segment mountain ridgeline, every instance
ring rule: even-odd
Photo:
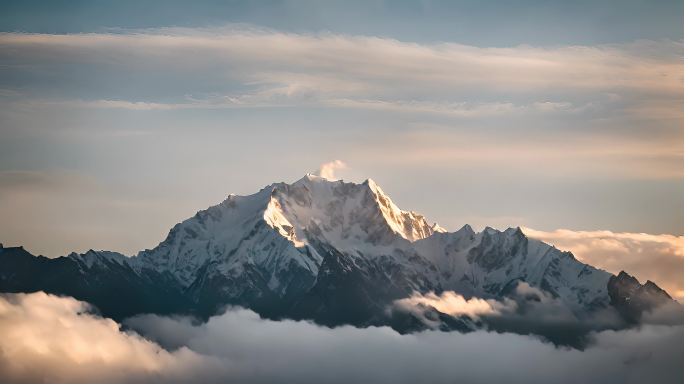
[[[672,299],[651,281],[643,285],[624,272],[616,276],[577,261],[572,254],[528,237],[517,227],[501,231],[488,228],[477,234],[469,225],[450,233],[416,213],[400,210],[372,179],[360,184],[332,181],[309,174],[295,183],[275,183],[250,196],[233,196],[172,227],[166,239],[153,249],[145,250],[132,257],[106,251],[92,251],[57,258],[35,257],[20,247],[0,249],[0,292],[25,292],[42,291],[71,296],[94,304],[104,316],[120,320],[142,313],[193,315],[205,319],[232,305],[243,306],[269,318],[308,319],[322,325],[391,326],[403,333],[427,328],[436,322],[425,322],[426,318],[435,319],[441,329],[467,331],[484,327],[545,335],[552,339],[556,333],[547,331],[549,324],[525,327],[502,325],[500,319],[484,324],[482,318],[444,313],[427,306],[424,314],[395,310],[393,303],[417,293],[454,291],[467,298],[475,297],[500,302],[516,302],[516,315],[531,302],[551,302],[578,321],[580,330],[590,330],[594,315],[615,312],[619,326],[637,323],[642,313]],[[536,297],[520,299],[521,284],[538,292]]]

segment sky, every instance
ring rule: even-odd
[[[684,231],[684,8],[682,1],[517,1],[495,2],[457,1],[266,1],[153,2],[149,1],[4,1],[0,3],[0,184],[0,242],[52,257],[93,248],[133,254],[156,245],[174,224],[234,193],[248,195],[273,182],[294,181],[336,159],[346,165],[336,175],[356,183],[372,177],[401,208],[417,211],[451,231],[469,222],[474,228],[523,226],[581,252],[580,233],[649,234],[675,247],[668,253],[683,271],[681,239]],[[632,245],[620,249],[632,256]]]
[[[571,252],[581,261],[616,274],[624,269],[642,281],[653,280],[681,303],[684,299],[684,4],[683,0],[473,1],[204,1],[0,0],[0,243],[51,257],[101,248],[131,255],[157,245],[175,224],[232,194],[250,194],[273,182],[293,182],[309,172],[352,182],[374,179],[400,208],[419,212],[452,232],[469,223],[476,229],[520,226],[525,234]],[[557,346],[505,324],[567,324],[568,315],[549,294],[518,312],[518,302],[469,298],[450,292],[413,294],[394,304],[427,320],[421,306],[428,305],[454,315],[466,314],[521,334],[481,330],[465,334],[434,329],[403,336],[386,327],[321,327],[305,321],[263,319],[249,309],[229,308],[204,322],[177,316],[141,315],[118,322],[100,316],[89,303],[42,293],[0,295],[0,376],[14,382],[278,382],[450,383],[455,376],[467,383],[528,382],[677,383],[681,381],[684,313],[678,305],[666,305],[644,315],[639,327],[610,331],[613,318],[599,319],[583,350]],[[528,295],[534,290],[528,286],[515,294]]]

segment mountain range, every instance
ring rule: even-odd
[[[92,303],[105,316],[120,320],[143,313],[191,315],[205,320],[228,306],[243,306],[269,318],[305,319],[327,326],[390,326],[403,333],[436,327],[446,330],[470,331],[483,327],[541,335],[562,342],[563,335],[605,327],[622,327],[638,323],[642,313],[673,299],[653,282],[642,284],[624,271],[615,275],[580,262],[572,254],[526,236],[519,227],[500,231],[488,227],[477,233],[468,225],[451,233],[416,212],[400,210],[372,179],[359,184],[308,175],[293,183],[274,183],[249,196],[230,195],[221,202],[174,226],[161,244],[132,256],[108,251],[93,251],[54,258],[32,255],[21,247],[0,247],[0,292],[26,292],[41,291],[70,296]],[[518,322],[501,322],[503,314],[477,316],[441,311],[431,305],[419,305],[420,312],[402,310],[394,303],[412,296],[453,292],[467,299],[477,298],[508,309],[507,317]],[[554,310],[564,314],[562,325],[570,317],[577,328],[555,328],[535,321]],[[531,307],[551,303],[531,319]],[[605,321],[606,313],[612,314],[611,321]]]

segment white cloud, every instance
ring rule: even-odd
[[[89,314],[90,305],[70,298],[61,298],[40,292],[31,294],[16,294],[0,296],[0,327],[2,334],[0,341],[0,378],[8,382],[105,382],[146,381],[165,377],[178,379],[182,377],[188,378],[200,373],[199,368],[215,371],[218,367],[213,359],[201,356],[185,347],[171,353],[134,333],[121,332],[120,325],[110,319],[102,318]]]
[[[348,99],[332,99],[322,101],[328,105],[339,107],[364,109],[395,112],[435,114],[456,117],[470,118],[498,116],[520,116],[528,114],[557,113],[577,113],[590,106],[575,106],[567,102],[536,102],[529,104],[515,104],[510,102],[476,103],[459,102],[455,103],[410,101]]]
[[[487,300],[474,297],[466,300],[463,296],[452,291],[446,291],[439,295],[432,292],[425,294],[416,292],[407,298],[395,301],[395,305],[407,310],[411,310],[416,307],[427,306],[432,307],[441,312],[456,317],[466,315],[472,318],[477,318],[483,315],[498,315],[504,306],[502,303],[494,300]]]
[[[61,100],[39,99],[19,103],[39,107],[56,107],[104,109],[120,109],[141,111],[196,109],[262,108],[302,105],[374,110],[391,112],[432,114],[464,118],[471,118],[501,116],[519,116],[549,113],[562,113],[569,114],[576,113],[592,108],[590,104],[578,106],[568,102],[554,102],[548,101],[519,104],[508,102],[481,102],[483,103],[425,101],[339,98],[326,98],[311,90],[306,98],[307,91],[303,90],[284,89],[280,87],[251,93],[216,96],[202,98],[186,97],[184,101],[172,103],[102,99],[96,100]],[[283,88],[297,88],[290,86]]]
[[[456,319],[446,319],[442,316],[438,316],[434,310],[464,321],[477,329],[520,334],[532,334],[558,345],[586,346],[587,336],[592,333],[609,329],[623,329],[627,327],[616,310],[609,307],[589,313],[575,313],[561,300],[524,282],[518,282],[514,290],[510,291],[506,297],[501,300],[485,299],[474,297],[467,299],[455,291],[446,291],[439,295],[432,293],[425,294],[415,293],[408,298],[395,301],[390,313],[394,314],[398,311],[410,313],[430,329],[454,329],[448,323]],[[682,324],[682,321],[676,322],[658,321],[654,324]],[[660,317],[673,317],[668,314]],[[674,310],[675,313],[679,316],[679,311]]]
[[[307,322],[264,320],[249,310],[233,309],[200,325],[186,318],[173,318],[147,315],[128,320],[128,326],[175,351],[169,352],[155,343],[122,331],[117,323],[87,313],[88,305],[71,299],[37,293],[0,295],[0,326],[4,333],[0,341],[0,378],[10,382],[217,382],[268,383],[272,382],[329,383],[367,382],[378,383],[451,383],[456,378],[467,383],[565,383],[588,382],[617,383],[678,383],[684,372],[680,354],[684,336],[684,328],[680,326],[646,326],[635,330],[597,332],[591,346],[583,351],[554,347],[531,337],[504,333],[477,332],[466,334],[431,331],[408,335],[400,335],[388,328],[320,327]]]
[[[638,112],[647,101],[651,109],[664,105],[671,110],[671,103],[684,95],[684,86],[678,79],[684,78],[684,68],[679,57],[684,50],[682,41],[646,41],[617,45],[583,46],[484,48],[451,43],[427,44],[409,43],[386,38],[329,34],[295,34],[238,26],[212,29],[151,29],[114,33],[61,35],[10,33],[0,34],[0,48],[12,54],[10,70],[28,70],[23,64],[38,65],[44,72],[67,60],[75,66],[95,67],[101,72],[105,66],[114,71],[111,75],[153,73],[157,76],[199,78],[198,84],[206,83],[221,84],[223,89],[249,89],[249,92],[230,92],[215,97],[214,106],[310,103],[359,108],[412,111],[456,115],[555,112],[580,111],[595,100],[595,95],[610,95],[639,101],[629,106]],[[209,108],[205,102],[162,103],[158,102],[128,102],[99,98],[95,106],[139,109],[176,108]],[[179,81],[179,94],[201,94],[207,91]],[[483,93],[490,94],[482,100],[482,106],[459,106]],[[511,101],[522,95],[537,99],[524,103]],[[497,95],[498,101],[491,102],[492,96]],[[578,104],[570,100],[585,99]],[[660,96],[644,98],[643,94]]]
[[[336,174],[335,174],[337,170],[343,170],[348,168],[347,164],[340,160],[333,160],[333,161],[321,164],[318,171],[317,170],[317,175],[330,180],[337,180]]]
[[[528,228],[523,228],[524,233],[530,236],[554,245],[561,249],[570,251],[582,261],[613,273],[617,273],[623,270],[636,276],[642,283],[646,280],[651,280],[680,300],[684,300],[684,241],[684,236],[678,236],[666,234],[657,235],[641,233],[624,233],[608,231],[576,231],[564,229],[560,229],[553,231],[541,231]]]
[[[360,329],[346,326],[332,329],[321,327],[305,322],[263,320],[251,311],[236,309],[210,319],[208,323],[199,326],[186,319],[172,319],[155,316],[137,317],[127,324],[163,344],[186,345],[197,352],[230,360],[234,380],[249,382],[332,382],[413,383],[417,382],[452,383],[455,377],[464,382],[475,383],[505,382],[510,383],[574,383],[578,381],[612,383],[637,383],[647,377],[656,382],[678,382],[680,373],[684,369],[679,362],[680,343],[684,338],[684,327],[647,326],[640,330],[597,333],[592,346],[583,351],[554,347],[535,338],[505,333],[474,332],[467,334],[430,331],[402,336],[385,327]]]

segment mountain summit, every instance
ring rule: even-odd
[[[52,259],[33,256],[19,247],[0,249],[0,290],[4,292],[26,292],[40,290],[73,296],[94,303],[105,315],[120,319],[140,313],[186,313],[205,318],[215,314],[228,304],[250,308],[267,317],[309,319],[325,325],[390,325],[404,332],[425,327],[425,314],[399,313],[393,309],[395,302],[413,295],[453,291],[467,298],[478,298],[519,310],[530,306],[524,302],[517,302],[522,291],[535,291],[534,302],[548,301],[578,319],[591,318],[593,314],[614,310],[627,321],[638,321],[639,313],[649,309],[652,296],[658,303],[671,298],[652,283],[645,287],[621,274],[617,276],[582,263],[569,253],[528,237],[518,227],[500,231],[490,228],[476,234],[468,224],[456,232],[448,232],[416,212],[400,210],[371,178],[360,184],[329,180],[308,174],[294,183],[274,183],[249,196],[232,196],[176,225],[159,245],[129,257],[114,252],[94,251]],[[472,316],[450,315],[432,308],[423,308],[446,329],[469,330],[479,326]],[[650,299],[630,300],[630,296],[641,292]],[[638,309],[629,303],[638,302]]]

